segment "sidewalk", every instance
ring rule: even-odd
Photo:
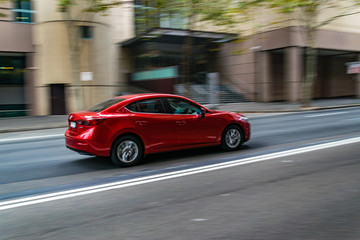
[[[227,111],[231,111],[245,113],[266,113],[285,112],[289,112],[310,111],[331,109],[338,108],[353,107],[360,106],[360,99],[352,99],[343,98],[338,99],[313,100],[310,108],[302,108],[301,104],[297,103],[298,104],[294,104],[283,102],[277,102],[265,103],[253,102],[235,103],[231,103],[222,105],[214,106],[214,109],[218,110]]]
[[[280,102],[281,103],[263,103],[255,102],[233,103],[209,106],[209,108],[218,110],[239,112],[244,114],[251,113],[265,113],[288,112],[310,111],[349,107],[360,106],[360,99],[329,99],[327,100],[314,100],[312,103],[312,107],[308,108],[302,109],[300,104],[292,104]],[[48,116],[30,116],[22,117],[0,118],[0,133],[4,133],[25,131],[46,129],[61,128],[67,127],[67,115],[50,115]]]

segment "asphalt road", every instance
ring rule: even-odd
[[[57,129],[0,136],[0,239],[260,239],[327,239],[360,239],[360,150],[359,146],[360,120],[360,107],[335,110],[265,116],[249,116],[253,128],[251,141],[235,152],[223,152],[217,148],[209,148],[153,155],[149,156],[144,164],[133,168],[121,169],[114,167],[109,159],[81,156],[66,149],[61,135],[64,129]]]

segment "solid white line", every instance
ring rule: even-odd
[[[8,143],[22,141],[41,140],[39,139],[49,139],[57,137],[61,137],[65,135],[63,134],[55,134],[51,135],[37,136],[27,137],[11,138],[4,139],[0,139],[0,143]]]
[[[338,115],[348,113],[347,111],[343,111],[341,112],[326,113],[313,115],[305,116],[305,118],[310,118],[321,117],[325,116]]]
[[[133,179],[98,185],[82,188],[54,193],[35,196],[1,202],[0,203],[0,210],[2,210],[14,208],[52,201],[69,198],[116,189],[156,182],[176,178],[202,173],[238,166],[275,159],[292,155],[314,151],[360,142],[360,137],[348,139],[301,148],[274,153],[259,156],[236,160],[228,162],[199,167],[167,173],[160,174]]]

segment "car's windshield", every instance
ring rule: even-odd
[[[125,99],[117,98],[112,98],[114,99],[107,100],[103,102],[97,104],[86,109],[86,111],[95,112],[100,112],[114,105],[115,104],[120,102],[124,100]]]

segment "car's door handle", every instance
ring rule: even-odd
[[[186,122],[184,121],[176,121],[176,124],[179,125],[185,125]]]
[[[148,124],[147,123],[147,121],[136,121],[136,125],[137,124],[141,126]]]

